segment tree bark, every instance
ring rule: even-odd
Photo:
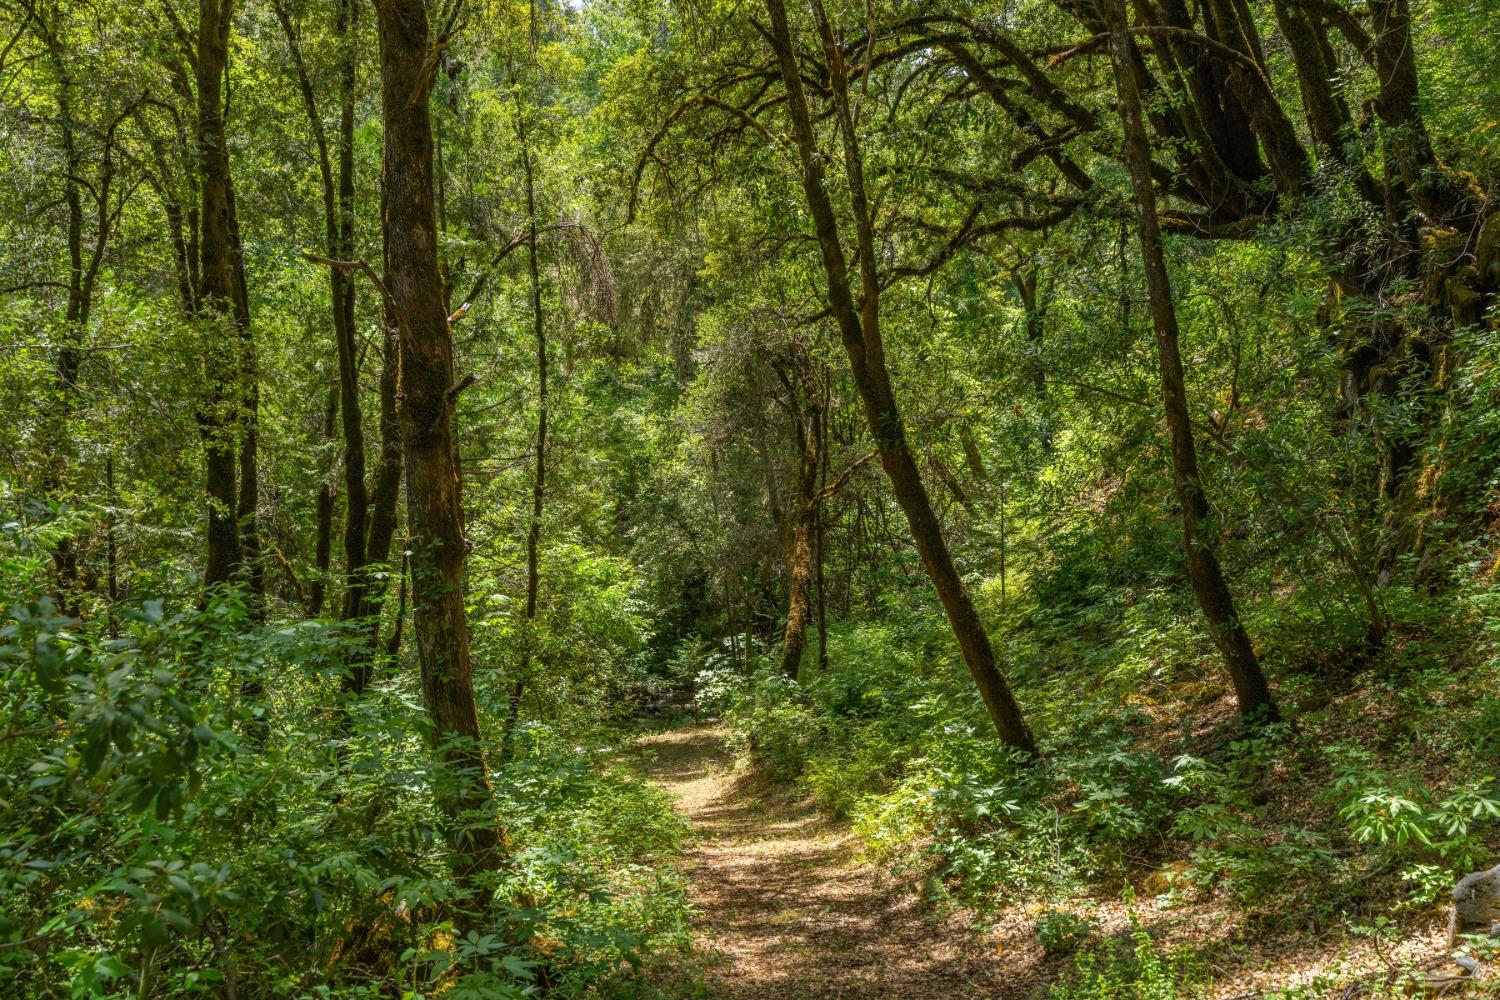
[[[1264,153],[1277,189],[1284,196],[1291,197],[1303,194],[1312,178],[1307,156],[1292,122],[1277,99],[1265,71],[1265,62],[1257,30],[1247,8],[1234,0],[1205,0],[1203,7],[1208,36],[1241,53],[1244,59],[1228,62],[1226,69],[1228,85],[1249,120]]]
[[[334,487],[329,478],[333,470],[328,470],[320,484],[316,503],[315,526],[315,576],[309,591],[308,614],[316,619],[322,615],[325,602],[328,577],[331,560],[331,542],[334,507]],[[332,441],[335,433],[335,422],[337,418],[338,396],[337,390],[330,389],[325,408],[323,434],[325,441]]]
[[[233,0],[201,0],[196,64],[197,118],[196,133],[200,180],[198,305],[200,319],[219,322],[232,317],[236,295],[230,217],[229,166],[226,142],[222,86],[228,60],[228,43]],[[207,513],[205,584],[209,587],[230,583],[241,565],[241,550],[236,483],[236,418],[237,350],[214,330],[207,333],[209,344],[205,356],[206,398],[199,408],[198,421],[204,442]]]
[[[115,479],[113,450],[106,452],[106,493],[107,505],[105,523],[106,545],[106,570],[107,596],[109,604],[107,615],[107,632],[111,639],[118,639],[118,603],[121,597],[119,577],[118,546],[116,524],[118,505],[118,496]]]
[[[1103,0],[1119,98],[1118,108],[1125,135],[1125,156],[1132,180],[1139,238],[1155,332],[1164,409],[1171,445],[1175,489],[1182,510],[1184,545],[1193,592],[1230,675],[1242,715],[1275,717],[1275,704],[1250,641],[1238,617],[1231,592],[1224,579],[1207,529],[1213,512],[1201,483],[1185,390],[1185,383],[1179,349],[1179,333],[1157,214],[1155,193],[1150,168],[1150,151],[1135,77],[1131,70],[1132,56],[1123,0]]]
[[[354,327],[356,299],[353,274],[339,267],[328,267],[332,327],[339,374],[338,401],[344,449],[345,518],[342,538],[346,579],[341,616],[346,620],[362,615],[369,505],[365,477],[365,446],[358,378],[358,346]],[[353,8],[352,0],[339,0],[335,18],[335,34],[340,40],[341,117],[339,134],[337,175],[310,74],[303,55],[300,36],[286,2],[279,0],[273,5],[285,36],[316,151],[322,191],[326,253],[335,260],[353,259],[353,205],[354,193],[352,136]]]
[[[1381,203],[1380,194],[1362,164],[1351,162],[1345,150],[1352,122],[1348,106],[1334,87],[1339,70],[1324,28],[1314,12],[1296,0],[1276,0],[1274,7],[1277,25],[1290,50],[1297,73],[1298,86],[1310,134],[1320,152],[1333,162],[1354,170],[1357,184],[1362,195],[1376,205]]]
[[[825,564],[827,527],[826,523],[827,503],[821,500],[816,506],[815,563],[816,609],[818,628],[818,670],[828,670],[827,604]],[[819,491],[826,489],[829,464],[828,432],[830,392],[824,391],[824,419],[819,422],[820,440],[818,447],[820,459],[819,468]]]
[[[83,354],[83,340],[92,301],[92,269],[86,268],[83,241],[84,216],[81,178],[84,161],[78,148],[74,97],[78,85],[70,70],[71,60],[63,45],[61,26],[32,4],[25,8],[45,47],[55,76],[57,123],[63,154],[63,200],[67,213],[66,241],[68,252],[67,297],[59,347],[54,366],[54,391],[46,416],[43,452],[42,494],[60,505],[65,502],[69,477],[77,450],[72,423],[78,400],[78,380]],[[78,556],[72,537],[62,537],[52,551],[58,607],[65,615],[77,613]],[[95,251],[97,258],[107,237],[108,201],[99,204],[101,229]],[[108,146],[104,152],[103,197],[107,200],[112,162]],[[102,197],[96,187],[94,197]]]
[[[234,280],[234,321],[238,351],[237,372],[238,486],[236,512],[251,615],[256,620],[263,620],[266,612],[264,601],[265,571],[259,532],[258,422],[259,410],[258,360],[250,315],[244,255],[231,177],[228,188],[231,257]]]
[[[402,433],[398,403],[400,387],[401,359],[400,323],[388,300],[383,302],[382,367],[379,386],[380,453],[372,474],[371,507],[366,555],[374,563],[392,565],[392,545],[396,534],[403,465]],[[393,660],[399,644],[408,574],[406,548],[404,544],[400,561],[401,591],[387,662]],[[390,254],[383,235],[382,266],[388,288],[390,284]],[[384,219],[388,202],[388,188],[383,176],[380,191],[381,215]],[[352,122],[352,66],[345,108]],[[352,128],[348,137],[352,151]],[[382,602],[387,592],[382,588]]]
[[[1035,753],[1035,740],[1003,675],[999,672],[987,633],[952,559],[906,435],[885,362],[879,324],[879,284],[871,214],[864,191],[862,167],[848,105],[846,79],[839,51],[817,6],[844,148],[844,162],[858,234],[861,298],[856,306],[836,218],[823,178],[824,155],[818,147],[783,0],[765,0],[771,23],[771,38],[785,91],[801,166],[803,188],[820,247],[830,309],[838,326],[868,425],[893,492],[908,521],[916,546],[940,599],[968,667],[1002,741],[1027,754]]]
[[[381,384],[381,450],[373,475],[367,480],[366,442],[359,380],[361,356],[356,325],[357,294],[353,273],[333,266],[329,269],[331,316],[339,375],[338,397],[344,453],[345,518],[342,535],[346,576],[340,611],[342,621],[356,623],[371,639],[368,649],[354,652],[342,686],[347,693],[362,694],[373,675],[379,609],[386,590],[377,570],[389,563],[400,477],[399,427],[394,415],[398,345],[384,344]],[[333,24],[339,52],[338,71],[339,121],[335,148],[331,148],[302,50],[300,37],[286,3],[277,1],[275,8],[287,41],[316,150],[321,182],[327,252],[332,259],[347,261],[355,259],[355,198],[354,121],[357,7],[354,0],[338,0]],[[394,336],[394,324],[387,315],[388,340]]]
[[[1420,112],[1418,76],[1408,0],[1370,0],[1372,55],[1380,92],[1373,103],[1376,112],[1389,131],[1390,150],[1407,195],[1433,224],[1453,226],[1461,231],[1471,228],[1482,197],[1466,186],[1438,160]]]
[[[412,610],[423,696],[431,722],[433,747],[443,767],[434,789],[447,822],[457,882],[486,904],[476,877],[501,865],[504,849],[483,754],[464,601],[464,565],[467,552],[452,420],[455,401],[453,349],[438,264],[437,225],[433,194],[433,142],[429,104],[431,76],[427,69],[432,43],[424,0],[378,0],[387,201],[384,225],[393,309],[400,327],[401,387],[399,414],[406,467]]]
[[[534,626],[537,614],[540,582],[540,549],[545,496],[548,419],[548,349],[538,257],[538,228],[534,170],[525,119],[525,111],[513,74],[511,80],[515,107],[517,136],[520,147],[527,214],[527,269],[536,363],[537,389],[537,417],[534,442],[534,470],[531,513],[526,542],[526,582],[521,654],[516,677],[511,688],[501,747],[501,760],[506,763],[511,758],[515,728],[519,719],[520,706],[532,668],[535,646]]]
[[[1034,261],[1028,261],[1013,272],[1013,283],[1022,303],[1024,315],[1024,330],[1028,350],[1032,384],[1039,398],[1046,399],[1047,387],[1045,366],[1042,358],[1044,325],[1038,294],[1038,267]]]
[[[798,424],[799,458],[796,483],[793,535],[789,564],[788,608],[782,646],[781,670],[789,678],[796,680],[803,658],[809,621],[812,613],[810,592],[814,576],[814,554],[819,516],[818,477],[821,464],[819,451],[822,438],[822,415],[816,401],[809,399]]]
[[[378,637],[379,613],[389,598],[388,581],[376,581],[372,578],[377,566],[396,567],[400,579],[394,623],[385,646],[385,663],[393,663],[399,650],[405,613],[409,580],[407,546],[403,544],[400,560],[393,560],[392,546],[396,536],[403,469],[402,433],[398,403],[401,357],[400,322],[389,301],[382,295],[382,365],[379,384],[379,410],[380,448],[368,489],[370,511],[365,552],[368,563],[369,590],[365,593],[372,637]],[[345,98],[346,119],[352,127],[345,133],[352,155],[353,66],[351,61]],[[361,694],[374,673],[367,667],[351,674],[351,690]],[[390,253],[382,235],[382,265],[386,286],[390,288]],[[383,171],[380,193],[381,217],[385,218],[388,193]]]
[[[366,456],[359,382],[359,349],[355,324],[356,293],[352,274],[330,267],[332,312],[340,376],[340,408],[345,451],[344,467],[345,515],[343,543],[347,575],[341,613],[344,621],[362,621],[370,615],[369,540],[370,497],[366,479]],[[334,257],[345,260],[354,258],[354,161],[353,138],[354,32],[355,5],[353,0],[339,0],[334,28],[340,40],[340,118],[337,176],[325,171],[325,207],[334,207],[327,219],[326,227]],[[367,685],[371,670],[369,655],[361,655],[348,676],[345,687],[359,694]]]

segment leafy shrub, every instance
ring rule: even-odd
[[[1166,764],[1153,752],[1133,750],[1120,743],[1082,757],[1071,758],[1061,768],[1063,778],[1071,778],[1080,792],[1073,806],[1074,819],[1086,827],[1091,837],[1103,843],[1123,845],[1151,837],[1171,812],[1171,793],[1165,781],[1168,775]]]
[[[1500,816],[1500,787],[1491,775],[1453,787],[1444,794],[1410,777],[1392,775],[1348,764],[1338,771],[1330,794],[1339,801],[1338,814],[1356,841],[1375,844],[1397,857],[1442,859],[1458,868],[1472,867],[1484,856],[1487,846],[1482,834],[1494,828]]]
[[[1083,943],[1097,934],[1098,928],[1095,923],[1068,911],[1055,909],[1046,911],[1035,923],[1035,936],[1049,954],[1062,955],[1073,952]]]
[[[1049,991],[1049,1000],[1186,1000],[1200,994],[1201,971],[1194,955],[1185,949],[1164,953],[1132,913],[1129,941],[1109,941],[1078,954],[1072,967]]]
[[[734,665],[725,663],[700,673],[697,685],[699,704],[709,711],[718,711],[730,728],[729,748],[773,780],[790,780],[802,774],[812,748],[817,742],[820,724],[817,714],[803,701],[800,686],[769,663],[760,663],[748,674],[741,673]]]
[[[824,807],[840,817],[850,814],[861,799],[879,794],[887,790],[906,755],[906,748],[900,745],[880,722],[855,727],[839,736],[834,747],[812,759],[807,765],[806,782]]]
[[[199,609],[176,597],[147,600],[117,608],[118,639],[59,615],[46,597],[13,606],[0,623],[0,715],[9,720],[0,766],[0,981],[28,984],[16,996],[223,995],[357,997],[409,992],[494,1000],[535,994],[541,969],[559,995],[629,993],[649,957],[686,946],[688,909],[680,876],[659,860],[677,848],[687,832],[661,793],[613,772],[597,747],[576,746],[547,725],[529,726],[515,762],[495,775],[496,806],[513,844],[513,862],[492,886],[497,903],[461,935],[452,924],[452,906],[460,899],[433,790],[451,777],[434,768],[411,673],[391,670],[343,713],[330,712],[349,641],[322,622],[257,623],[229,594]],[[0,560],[0,574],[36,561],[14,545]]]

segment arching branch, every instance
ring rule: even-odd
[[[696,107],[711,107],[723,111],[764,136],[773,147],[783,147],[784,142],[749,112],[710,95],[698,94],[685,100],[669,114],[648,141],[638,158],[633,173],[627,210],[627,222],[634,222],[638,202],[639,190],[648,159],[654,158],[656,148],[683,115]]]

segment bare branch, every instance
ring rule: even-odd
[[[825,486],[814,495],[812,503],[820,503],[832,497],[844,487],[860,469],[878,456],[878,451],[872,450],[858,459],[849,466],[831,483]]]
[[[343,261],[317,255],[310,252],[304,252],[302,256],[310,262],[332,267],[347,272],[359,271],[364,273],[379,291],[409,341],[416,340],[403,313],[399,308],[392,294],[376,271],[364,260]]]

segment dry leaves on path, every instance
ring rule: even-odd
[[[730,1000],[801,1000],[815,998],[1022,998],[1033,994],[1035,969],[1010,967],[956,921],[935,918],[910,886],[857,859],[855,840],[846,827],[827,818],[812,802],[731,772],[722,728],[698,726],[643,737],[636,745],[646,758],[648,779],[668,792],[700,838],[686,859],[691,899],[698,910],[698,949],[708,968],[705,977],[713,996]]]

